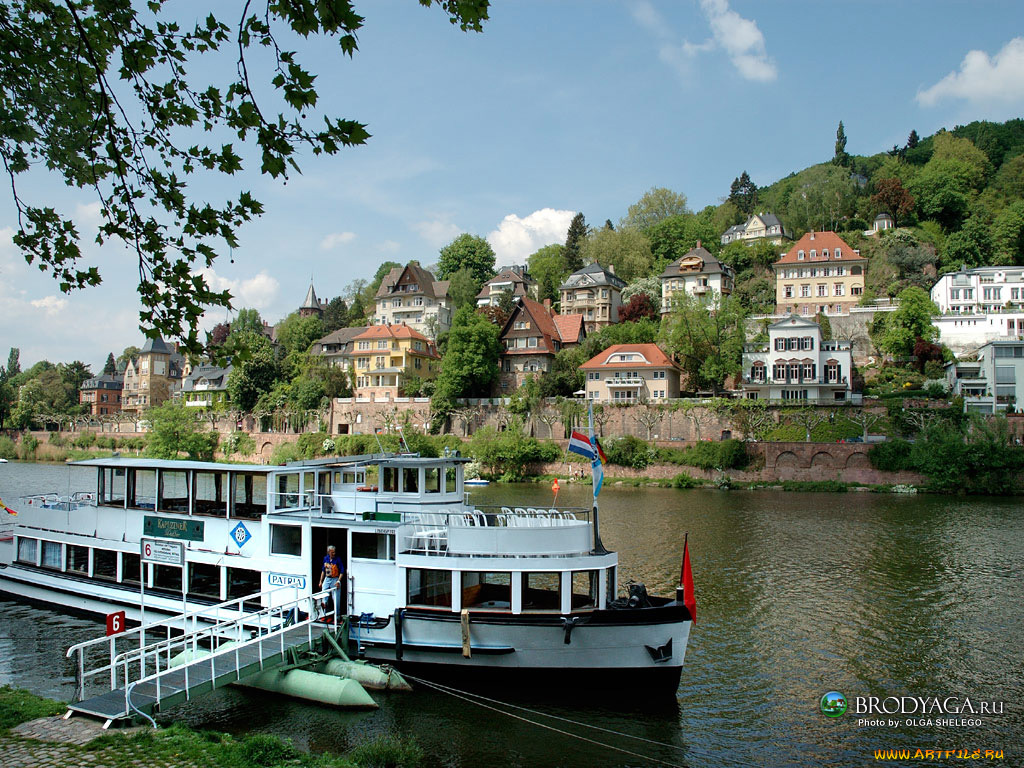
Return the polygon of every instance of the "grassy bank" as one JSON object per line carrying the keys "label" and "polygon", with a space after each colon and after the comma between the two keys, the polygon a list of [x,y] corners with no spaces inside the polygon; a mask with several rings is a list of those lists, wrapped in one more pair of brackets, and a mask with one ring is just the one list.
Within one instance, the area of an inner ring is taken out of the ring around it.
{"label": "grassy bank", "polygon": [[[382,737],[359,744],[344,755],[323,754],[315,755],[298,750],[290,742],[271,735],[259,734],[240,737],[214,731],[198,731],[176,724],[166,729],[104,734],[83,747],[66,747],[89,755],[106,768],[130,768],[141,765],[200,765],[215,768],[275,768],[280,765],[302,768],[414,768],[422,762],[423,752],[414,741],[395,737]],[[24,722],[63,713],[66,705],[8,686],[0,688],[0,737],[10,737],[10,728]]]}

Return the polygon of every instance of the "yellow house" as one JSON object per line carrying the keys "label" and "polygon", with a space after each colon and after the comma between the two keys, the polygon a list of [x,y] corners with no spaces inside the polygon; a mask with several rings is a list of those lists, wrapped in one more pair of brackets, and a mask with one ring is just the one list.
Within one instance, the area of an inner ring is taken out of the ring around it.
{"label": "yellow house", "polygon": [[350,353],[356,397],[370,397],[375,400],[387,400],[404,395],[404,378],[407,372],[421,379],[435,379],[440,369],[440,358],[433,343],[427,337],[403,323],[399,325],[383,325],[371,326],[354,338]]}

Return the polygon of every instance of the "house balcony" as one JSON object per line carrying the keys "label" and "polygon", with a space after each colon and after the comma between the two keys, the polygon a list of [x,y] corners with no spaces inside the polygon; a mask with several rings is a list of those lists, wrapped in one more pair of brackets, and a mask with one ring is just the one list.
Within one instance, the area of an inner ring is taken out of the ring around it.
{"label": "house balcony", "polygon": [[848,379],[846,376],[839,379],[825,377],[811,378],[784,378],[776,379],[772,378],[764,379],[756,379],[749,376],[743,376],[742,380],[744,384],[748,384],[756,386],[781,385],[814,385],[844,387],[848,385]]}
{"label": "house balcony", "polygon": [[634,377],[627,378],[623,377],[613,377],[604,379],[605,385],[611,387],[636,387],[643,386],[645,382],[644,378]]}
{"label": "house balcony", "polygon": [[199,399],[185,400],[184,403],[186,407],[212,407],[213,403],[212,398],[208,398],[204,399]]}

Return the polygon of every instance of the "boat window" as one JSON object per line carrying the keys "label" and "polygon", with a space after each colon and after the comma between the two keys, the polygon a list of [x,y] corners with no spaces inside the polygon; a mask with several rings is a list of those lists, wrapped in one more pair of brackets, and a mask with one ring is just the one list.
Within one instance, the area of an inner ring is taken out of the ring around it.
{"label": "boat window", "polygon": [[74,545],[69,544],[66,548],[66,552],[65,571],[74,572],[84,574],[88,574],[88,558],[89,548],[84,546]]}
{"label": "boat window", "polygon": [[257,519],[266,513],[267,485],[267,476],[263,474],[241,473],[234,476],[234,501],[232,517],[251,519]]}
{"label": "boat window", "polygon": [[154,574],[153,587],[156,589],[165,590],[180,593],[182,589],[182,568],[177,566],[165,565],[158,564],[154,566]]}
{"label": "boat window", "polygon": [[122,562],[121,579],[122,583],[138,585],[140,581],[140,576],[141,560],[140,555],[129,553],[121,553]]}
{"label": "boat window", "polygon": [[62,566],[62,546],[59,542],[41,541],[42,549],[40,565],[45,568],[60,570]]}
{"label": "boat window", "polygon": [[261,575],[259,571],[237,568],[227,568],[228,588],[228,599],[235,599],[244,597],[261,591]]}
{"label": "boat window", "polygon": [[363,532],[352,532],[352,557],[379,560],[395,560],[395,534],[387,534]]}
{"label": "boat window", "polygon": [[220,601],[220,566],[201,563],[189,563],[189,574],[188,591],[190,597],[203,597],[210,598]]}
{"label": "boat window", "polygon": [[574,571],[572,575],[572,585],[571,606],[573,610],[596,607],[598,587],[598,571],[594,570]]}
{"label": "boat window", "polygon": [[424,493],[441,493],[441,471],[439,467],[426,467],[424,471]]}
{"label": "boat window", "polygon": [[415,605],[451,608],[452,604],[452,575],[450,571],[425,569],[407,569],[409,605]]}
{"label": "boat window", "polygon": [[34,565],[36,564],[38,545],[38,540],[33,538],[18,537],[18,543],[17,558],[18,562]]}
{"label": "boat window", "polygon": [[560,572],[528,572],[522,574],[522,606],[524,610],[560,610]]}
{"label": "boat window", "polygon": [[387,492],[398,492],[398,469],[394,467],[383,467],[383,478],[382,491]]}
{"label": "boat window", "polygon": [[314,472],[304,473],[303,480],[303,494],[305,498],[304,506],[314,506],[316,502],[316,497],[317,489]]}
{"label": "boat window", "polygon": [[299,473],[290,473],[278,475],[276,479],[276,492],[274,500],[274,509],[290,509],[299,507]]}
{"label": "boat window", "polygon": [[301,536],[302,530],[300,526],[284,525],[271,525],[271,553],[275,554],[292,555],[297,556],[301,555]]}
{"label": "boat window", "polygon": [[447,466],[445,469],[445,494],[453,494],[457,492],[457,471],[455,466]]}
{"label": "boat window", "polygon": [[126,470],[121,467],[100,468],[100,505],[107,505],[124,506],[126,491]]}
{"label": "boat window", "polygon": [[117,574],[117,553],[113,551],[100,549],[93,549],[93,578],[115,581]]}
{"label": "boat window", "polygon": [[403,470],[403,487],[402,489],[404,493],[418,493],[418,479],[419,471],[417,467],[405,467]]}
{"label": "boat window", "polygon": [[197,515],[226,516],[227,512],[227,472],[194,472],[194,492],[193,513]]}
{"label": "boat window", "polygon": [[333,474],[333,483],[336,485],[343,484],[348,485],[364,483],[365,473],[348,470],[343,472],[335,471]]}
{"label": "boat window", "polygon": [[160,493],[158,501],[158,510],[164,512],[188,513],[188,492],[186,471],[162,471],[160,475]]}
{"label": "boat window", "polygon": [[493,610],[511,610],[511,574],[507,572],[462,572],[462,608],[481,608]]}
{"label": "boat window", "polygon": [[129,470],[128,497],[128,506],[133,508],[154,510],[156,498],[156,470]]}

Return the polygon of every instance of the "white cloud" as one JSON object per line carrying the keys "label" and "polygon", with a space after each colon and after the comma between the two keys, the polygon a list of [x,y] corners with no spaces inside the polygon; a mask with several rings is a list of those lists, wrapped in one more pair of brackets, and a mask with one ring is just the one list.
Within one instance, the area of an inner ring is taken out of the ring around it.
{"label": "white cloud", "polygon": [[199,271],[213,290],[218,291],[229,290],[234,298],[232,303],[236,307],[246,307],[263,310],[269,307],[277,297],[280,287],[279,281],[264,270],[249,278],[232,280],[219,275],[211,268],[205,268]]}
{"label": "white cloud", "polygon": [[386,240],[376,245],[376,250],[383,253],[395,253],[399,251],[401,247],[399,242],[392,240]]}
{"label": "white cloud", "polygon": [[745,79],[758,82],[773,82],[778,75],[775,63],[768,55],[765,38],[755,21],[743,17],[729,8],[728,0],[700,0],[701,8],[709,24],[712,36],[703,42],[695,43],[685,40],[680,44],[674,42],[675,36],[667,22],[647,0],[632,5],[631,10],[635,20],[661,41],[658,54],[661,61],[673,67],[682,76],[689,75],[690,61],[700,55],[718,49],[723,49],[740,75]]}
{"label": "white cloud", "polygon": [[347,231],[342,232],[331,233],[324,237],[320,244],[320,249],[325,251],[333,249],[339,245],[345,244],[353,241],[356,237],[355,233]]}
{"label": "white cloud", "polygon": [[78,203],[75,208],[75,212],[73,217],[79,225],[93,227],[97,227],[103,222],[102,206],[99,200],[84,204]]}
{"label": "white cloud", "polygon": [[486,237],[495,252],[498,264],[523,263],[527,257],[543,246],[564,241],[575,211],[545,208],[536,211],[522,218],[514,214],[509,214],[502,220],[497,229],[492,232]]}
{"label": "white cloud", "polygon": [[946,99],[963,99],[974,105],[1021,105],[1024,101],[1024,38],[1018,37],[1011,40],[991,59],[985,51],[973,50],[968,52],[961,63],[959,72],[952,72],[931,87],[917,92],[916,101],[923,106],[933,106]]}
{"label": "white cloud", "polygon": [[54,295],[50,295],[40,299],[30,301],[30,304],[37,309],[42,309],[46,315],[52,317],[58,315],[68,304],[68,299]]}
{"label": "white cloud", "polygon": [[438,248],[447,244],[460,233],[461,229],[446,216],[442,216],[429,220],[421,221],[414,224],[413,228],[428,245],[434,248]]}

